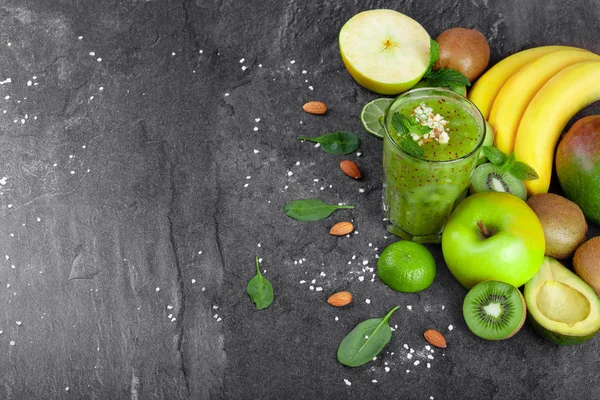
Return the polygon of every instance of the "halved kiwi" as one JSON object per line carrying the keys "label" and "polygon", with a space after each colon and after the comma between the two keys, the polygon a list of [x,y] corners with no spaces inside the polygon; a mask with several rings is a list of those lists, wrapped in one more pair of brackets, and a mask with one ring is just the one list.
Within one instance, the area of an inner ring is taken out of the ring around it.
{"label": "halved kiwi", "polygon": [[504,172],[500,167],[490,163],[486,163],[479,166],[474,170],[471,181],[470,191],[472,194],[487,191],[508,192],[524,200],[527,198],[527,192],[523,181],[517,178],[508,172]]}
{"label": "halved kiwi", "polygon": [[470,290],[465,298],[463,306],[463,316],[468,327],[473,333],[481,338],[489,340],[500,340],[510,338],[520,330],[526,318],[526,304],[520,291],[512,285],[499,281],[490,280],[479,283]]}

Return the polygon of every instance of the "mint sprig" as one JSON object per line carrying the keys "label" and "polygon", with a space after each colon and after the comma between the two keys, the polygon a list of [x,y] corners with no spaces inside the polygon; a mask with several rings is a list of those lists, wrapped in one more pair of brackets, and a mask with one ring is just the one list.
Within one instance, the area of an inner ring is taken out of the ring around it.
{"label": "mint sprig", "polygon": [[[396,142],[400,148],[408,154],[416,158],[422,158],[424,153],[422,148],[418,144],[409,134],[413,133],[421,135],[430,131],[429,127],[423,127],[417,121],[413,122],[403,115],[399,113],[394,113],[392,116],[392,127],[399,139]],[[427,128],[427,131],[423,132],[423,128]]]}
{"label": "mint sprig", "polygon": [[525,163],[516,160],[514,153],[512,153],[508,156],[500,150],[491,146],[484,146],[482,149],[484,154],[492,164],[500,167],[504,171],[508,172],[516,178],[522,180],[535,180],[540,178],[537,173],[532,167]]}
{"label": "mint sprig", "polygon": [[469,81],[465,75],[460,72],[450,68],[441,68],[434,71],[432,70],[425,74],[424,78],[429,85],[437,87],[448,87],[459,86],[463,85],[467,87],[471,85]]}
{"label": "mint sprig", "polygon": [[439,59],[440,49],[439,44],[434,40],[430,38],[430,59],[428,68],[426,74],[430,72],[432,70],[433,66],[438,59]]}
{"label": "mint sprig", "polygon": [[471,85],[465,75],[458,71],[448,68],[442,68],[434,71],[433,67],[435,63],[439,58],[440,50],[439,44],[434,40],[430,38],[430,58],[428,67],[426,72],[421,80],[423,82],[430,87],[451,87],[463,85],[467,87]]}

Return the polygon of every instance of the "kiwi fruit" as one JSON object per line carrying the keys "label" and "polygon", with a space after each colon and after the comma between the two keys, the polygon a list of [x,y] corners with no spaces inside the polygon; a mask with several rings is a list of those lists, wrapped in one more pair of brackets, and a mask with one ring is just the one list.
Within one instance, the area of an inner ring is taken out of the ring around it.
{"label": "kiwi fruit", "polygon": [[475,29],[469,29],[456,27],[443,31],[436,39],[440,49],[439,57],[432,69],[449,68],[459,71],[464,74],[470,82],[474,82],[483,72],[489,63],[490,55],[490,47],[484,35]]}
{"label": "kiwi fruit", "polygon": [[463,303],[463,316],[468,327],[476,336],[488,340],[501,340],[509,338],[516,334],[523,326],[526,316],[526,303],[520,291],[516,287],[504,282],[491,280],[478,283],[468,292]]}
{"label": "kiwi fruit", "polygon": [[480,165],[474,170],[471,181],[470,191],[472,194],[481,192],[490,191],[505,192],[510,193],[526,201],[527,195],[526,188],[522,180],[518,179],[508,172],[502,170],[502,168],[490,163],[486,163],[481,165]]}
{"label": "kiwi fruit", "polygon": [[588,227],[584,214],[578,205],[564,197],[553,193],[534,194],[527,200],[527,204],[533,209],[541,223],[544,232],[545,240],[545,255],[557,259],[564,259],[572,255],[579,246],[585,241]]}
{"label": "kiwi fruit", "polygon": [[596,236],[588,240],[578,247],[573,257],[573,270],[582,280],[592,287],[598,296],[600,296],[600,236]]}

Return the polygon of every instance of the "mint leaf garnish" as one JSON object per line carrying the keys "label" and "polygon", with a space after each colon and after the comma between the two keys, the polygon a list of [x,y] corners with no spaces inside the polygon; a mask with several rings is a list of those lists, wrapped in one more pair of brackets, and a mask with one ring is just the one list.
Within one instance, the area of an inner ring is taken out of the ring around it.
{"label": "mint leaf garnish", "polygon": [[502,171],[506,171],[510,173],[511,170],[513,165],[515,162],[516,161],[514,153],[512,153],[505,159],[507,160],[501,165],[501,169]]}
{"label": "mint leaf garnish", "polygon": [[484,154],[490,162],[494,165],[498,166],[502,166],[505,162],[507,158],[505,154],[500,150],[492,146],[483,146],[482,150]]}
{"label": "mint leaf garnish", "polygon": [[[397,138],[396,142],[401,149],[408,154],[419,159],[423,157],[423,150],[411,136],[410,133],[412,132],[416,133],[421,132],[423,127],[418,123],[413,123],[405,116],[399,113],[393,113],[391,123],[393,130],[397,133]],[[431,129],[427,127],[427,131],[428,133]]]}
{"label": "mint leaf garnish", "polygon": [[482,150],[484,154],[492,164],[501,167],[502,170],[508,172],[516,178],[522,180],[532,180],[539,179],[537,172],[531,167],[525,163],[517,160],[513,152],[508,156],[500,150],[491,146],[483,146]]}
{"label": "mint leaf garnish", "polygon": [[410,132],[410,131],[406,124],[406,122],[407,118],[403,115],[399,113],[394,113],[392,116],[392,127],[396,132],[400,136],[411,133]]}
{"label": "mint leaf garnish", "polygon": [[420,147],[416,141],[414,141],[410,135],[404,135],[401,139],[399,143],[399,147],[408,154],[416,158],[422,158],[424,153],[422,148]]}
{"label": "mint leaf garnish", "polygon": [[519,179],[524,180],[534,180],[539,179],[537,172],[531,167],[525,163],[519,161],[515,161],[509,171],[512,175]]}
{"label": "mint leaf garnish", "polygon": [[428,71],[424,77],[430,86],[450,87],[463,85],[466,86],[470,86],[471,85],[468,79],[461,72],[448,68],[443,68],[433,71]]}
{"label": "mint leaf garnish", "polygon": [[430,56],[429,65],[426,74],[427,74],[432,70],[433,66],[438,59],[439,57],[440,48],[438,43],[434,40],[430,38]]}

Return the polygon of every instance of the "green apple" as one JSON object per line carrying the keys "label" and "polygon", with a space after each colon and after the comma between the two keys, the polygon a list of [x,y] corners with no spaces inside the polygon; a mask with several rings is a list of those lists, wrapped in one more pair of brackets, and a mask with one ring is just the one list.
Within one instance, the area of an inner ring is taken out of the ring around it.
{"label": "green apple", "polygon": [[379,94],[392,95],[398,94],[409,89],[419,81],[428,69],[430,58],[430,36],[420,24],[411,18],[394,10],[384,9],[377,9],[362,12],[355,15],[344,24],[339,33],[339,46],[342,59],[349,73],[359,84],[368,89]]}
{"label": "green apple", "polygon": [[442,234],[442,250],[444,259],[450,271],[465,288],[469,289],[478,283],[487,280],[497,280],[519,287],[532,278],[538,271],[544,259],[545,243],[542,225],[533,210],[521,199],[511,194],[503,192],[482,192],[468,197],[460,203],[450,216]]}

